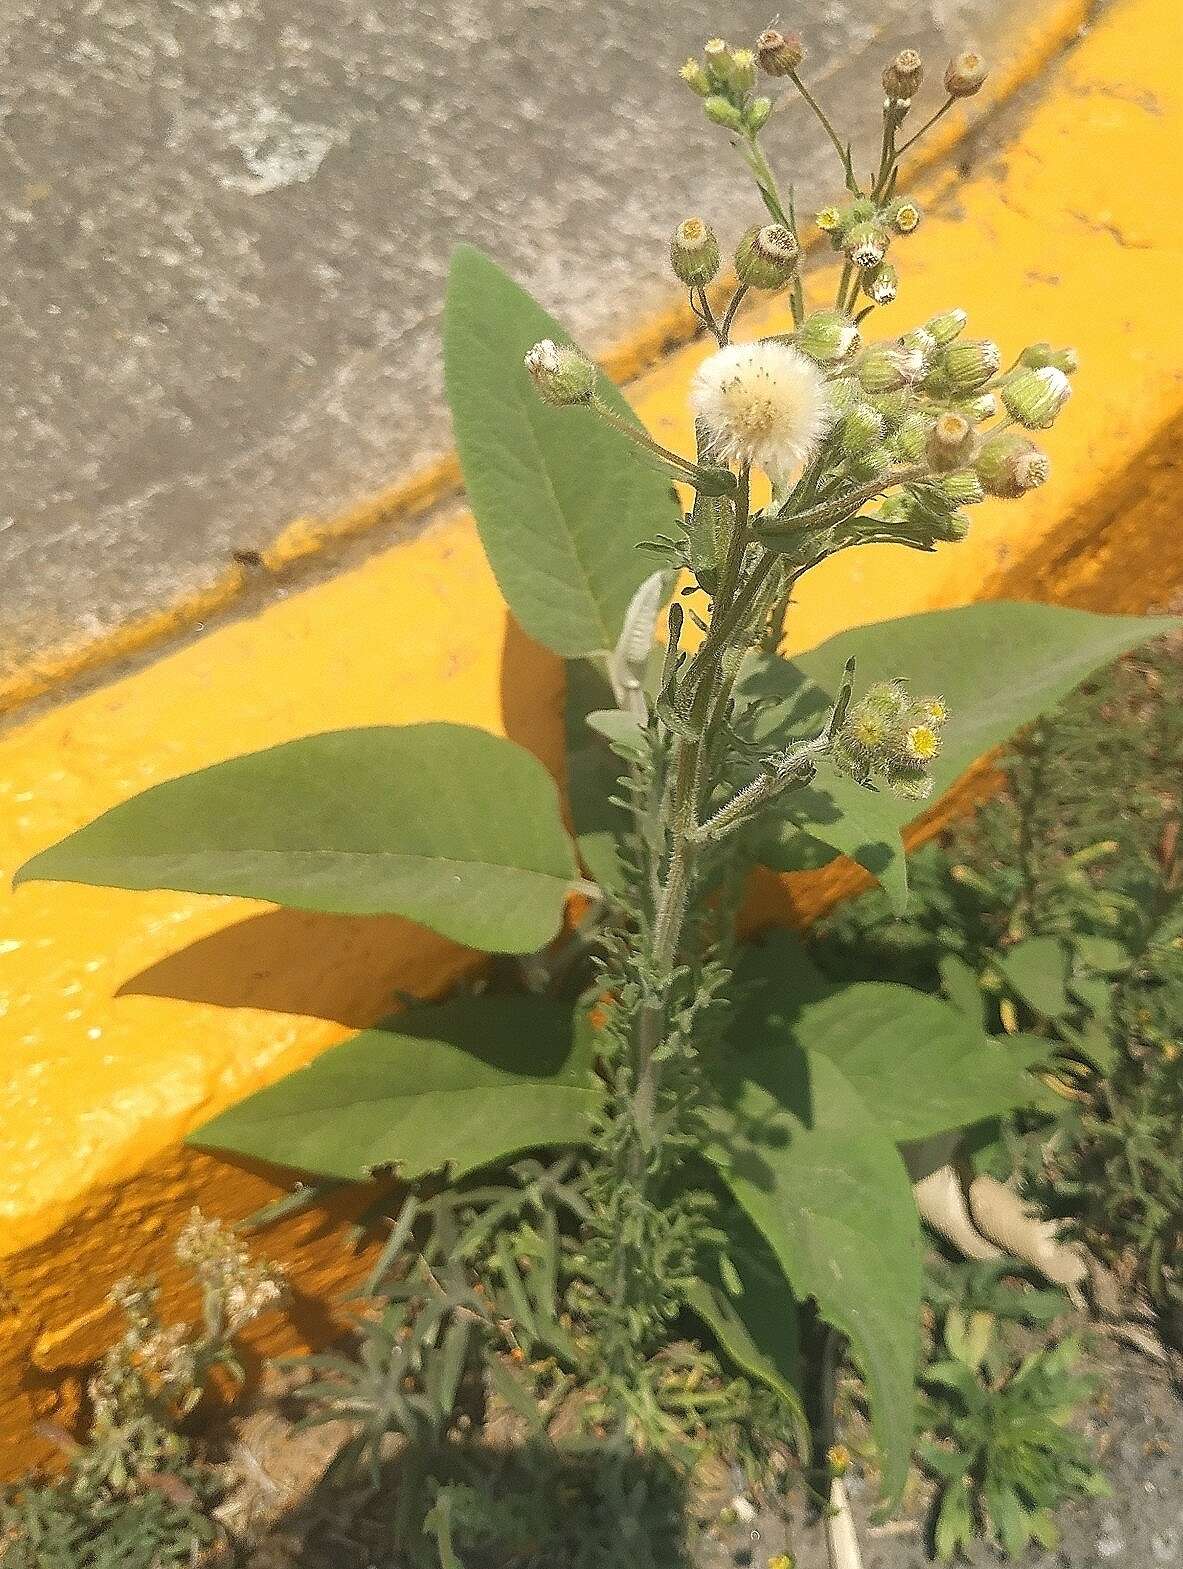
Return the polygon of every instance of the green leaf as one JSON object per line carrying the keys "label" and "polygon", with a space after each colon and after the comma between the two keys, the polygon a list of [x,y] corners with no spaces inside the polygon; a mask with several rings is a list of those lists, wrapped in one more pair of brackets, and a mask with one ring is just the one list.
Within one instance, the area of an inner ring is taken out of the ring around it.
{"label": "green leaf", "polygon": [[[752,661],[740,689],[742,697],[780,701],[780,712],[761,716],[762,732],[779,742],[815,722],[838,692],[846,659],[856,657],[860,686],[882,677],[907,679],[917,695],[940,692],[950,709],[942,754],[933,771],[938,793],[948,788],[972,762],[1001,743],[1018,728],[1054,706],[1091,672],[1125,651],[1180,624],[1174,618],[1111,616],[1037,604],[997,601],[895,619],[842,633],[792,662],[772,658]],[[798,827],[851,856],[880,878],[898,910],[906,889],[900,845],[900,828],[919,814],[917,806],[885,791],[864,791],[829,772],[809,789],[783,797],[783,812]]]}
{"label": "green leaf", "polygon": [[1026,1067],[1047,1052],[1044,1042],[1017,1051],[995,1042],[959,1009],[939,998],[893,983],[862,982],[827,988],[816,970],[804,968],[789,939],[778,936],[739,968],[740,979],[753,987],[730,1029],[730,1039],[738,1044],[747,1073],[756,1078],[770,1065],[774,1084],[779,1071],[776,1054],[789,1044],[827,1055],[868,1106],[873,1107],[879,1128],[896,1142],[920,1140],[990,1117],[1030,1100],[1034,1088]]}
{"label": "green leaf", "polygon": [[556,788],[542,764],[511,741],[451,723],[332,731],[251,753],[154,787],[118,806],[25,864],[13,881],[52,880],[137,889],[161,888],[253,898],[302,909],[353,915],[399,914],[471,946],[506,952],[531,952],[553,938],[561,923],[565,899],[576,870],[571,843],[562,825]]}
{"label": "green leaf", "polygon": [[866,1106],[828,1057],[779,1040],[760,1049],[721,1053],[709,1064],[720,1098],[711,1155],[738,1200],[768,1242],[797,1297],[814,1296],[823,1316],[848,1336],[869,1383],[874,1432],[884,1458],[885,1489],[898,1498],[906,1479],[912,1437],[921,1285],[920,1227],[908,1177],[899,1155]]}
{"label": "green leaf", "polygon": [[[536,340],[572,341],[562,328],[485,254],[462,245],[454,253],[448,286],[444,330],[445,381],[467,492],[487,556],[511,610],[528,634],[566,658],[611,650],[615,643],[632,593],[653,568],[637,544],[678,523],[680,513],[670,483],[645,462],[629,440],[584,408],[553,408],[539,399],[522,359]],[[620,416],[634,418],[626,402],[604,377],[600,395]]]}
{"label": "green leaf", "polygon": [[728,1289],[718,1267],[709,1269],[685,1291],[687,1306],[711,1329],[723,1351],[742,1371],[775,1391],[791,1407],[803,1456],[808,1456],[808,1425],[798,1388],[800,1380],[798,1307],[788,1282],[764,1239],[741,1211],[729,1216],[727,1253],[743,1291],[737,1294]]}
{"label": "green leaf", "polygon": [[1018,996],[1039,1014],[1051,1020],[1072,1012],[1072,1003],[1065,988],[1071,962],[1066,946],[1058,937],[1045,936],[1030,938],[1005,951],[994,954],[992,962]]}
{"label": "green leaf", "polygon": [[457,998],[437,1006],[418,1008],[323,1053],[308,1065],[217,1116],[190,1138],[197,1146],[253,1157],[321,1176],[361,1180],[376,1168],[391,1167],[407,1181],[440,1170],[456,1178],[497,1159],[534,1147],[580,1143],[588,1137],[589,1121],[602,1096],[592,1077],[589,1036],[573,1030],[571,1010],[549,999],[525,996]]}

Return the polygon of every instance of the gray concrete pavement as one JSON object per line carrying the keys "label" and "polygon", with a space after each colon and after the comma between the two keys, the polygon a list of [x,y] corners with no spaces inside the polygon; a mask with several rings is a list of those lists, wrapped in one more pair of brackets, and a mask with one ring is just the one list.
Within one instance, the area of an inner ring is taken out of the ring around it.
{"label": "gray concrete pavement", "polygon": [[[81,642],[211,581],[235,549],[258,549],[298,513],[332,513],[448,446],[436,341],[448,250],[461,237],[489,249],[595,349],[671,298],[665,236],[687,211],[703,210],[729,239],[757,211],[753,198],[727,203],[737,162],[672,71],[714,30],[742,42],[770,21],[770,0],[483,0],[0,0],[0,423],[8,435],[0,482],[0,676],[42,653]],[[922,48],[936,77],[951,47],[972,38],[996,53],[1021,9],[1016,0],[805,0],[785,19],[810,41],[812,73],[837,100],[859,83],[855,130],[875,136],[878,67],[905,42]],[[768,144],[810,202],[835,183],[817,126],[797,107],[777,119]]]}

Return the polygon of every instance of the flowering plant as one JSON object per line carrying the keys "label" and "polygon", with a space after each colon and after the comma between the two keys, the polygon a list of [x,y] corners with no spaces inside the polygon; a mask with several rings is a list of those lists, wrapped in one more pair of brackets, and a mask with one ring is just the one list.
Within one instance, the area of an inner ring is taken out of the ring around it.
{"label": "flowering plant", "polygon": [[[950,1134],[1028,1099],[1036,1044],[992,1038],[953,1005],[894,984],[827,985],[788,935],[740,945],[735,920],[751,865],[789,871],[852,855],[902,904],[908,891],[901,832],[922,801],[1115,653],[1161,630],[1162,623],[1002,602],[866,626],[792,661],[781,653],[786,614],[801,578],[840,551],[879,544],[927,553],[966,537],[966,509],[988,497],[1017,499],[1049,476],[1031,433],[1051,425],[1067,399],[1074,355],[1041,342],[1010,364],[953,307],[881,342],[868,338],[868,319],[900,289],[893,254],[922,216],[898,190],[902,132],[923,68],[908,50],[886,68],[882,150],[870,180],[858,181],[851,152],[800,77],[801,45],[770,30],[750,52],[713,39],[681,75],[744,155],[767,213],[741,239],[725,285],[717,236],[700,217],[678,225],[670,260],[710,348],[691,386],[695,452],[662,446],[570,338],[483,253],[461,247],[451,269],[445,335],[447,382],[469,501],[508,605],[529,634],[568,661],[568,817],[544,767],[511,741],[449,723],[336,732],[299,739],[149,790],[34,859],[20,876],[239,894],[317,911],[403,914],[469,946],[523,957],[482,994],[413,1008],[213,1119],[196,1142],[271,1160],[325,1180],[377,1178],[393,1229],[372,1284],[399,1303],[386,1339],[403,1375],[387,1420],[437,1435],[448,1430],[464,1370],[477,1366],[496,1392],[532,1368],[527,1394],[551,1416],[560,1390],[593,1389],[596,1427],[672,1446],[710,1426],[694,1382],[670,1372],[672,1326],[696,1318],[700,1343],[750,1381],[749,1415],[770,1400],[775,1441],[807,1443],[802,1398],[843,1337],[865,1376],[888,1498],[899,1496],[909,1462],[918,1337],[921,1233],[910,1180],[947,1158]],[[775,105],[756,89],[761,68],[769,84],[802,93],[836,146],[845,195],[815,220],[842,262],[833,299],[811,304],[792,192],[782,196],[760,139]],[[745,300],[762,293],[784,303],[778,331],[739,342]],[[982,85],[982,61],[967,53],[950,63],[939,115]]]}

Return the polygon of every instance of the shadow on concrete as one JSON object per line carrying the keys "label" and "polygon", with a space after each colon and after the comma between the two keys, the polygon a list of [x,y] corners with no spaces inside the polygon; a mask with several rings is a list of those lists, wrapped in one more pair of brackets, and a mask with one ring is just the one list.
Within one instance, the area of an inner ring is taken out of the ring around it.
{"label": "shadow on concrete", "polygon": [[123,982],[117,996],[156,996],[232,1008],[244,1007],[330,1020],[354,1028],[366,1028],[421,990],[436,994],[443,971],[460,972],[466,950],[400,917],[349,917],[281,909],[249,917],[184,947]]}

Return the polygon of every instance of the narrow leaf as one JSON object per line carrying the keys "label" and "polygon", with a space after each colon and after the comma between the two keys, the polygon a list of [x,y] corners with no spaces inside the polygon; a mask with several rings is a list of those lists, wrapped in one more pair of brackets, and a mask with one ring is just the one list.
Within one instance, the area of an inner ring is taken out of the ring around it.
{"label": "narrow leaf", "polygon": [[[553,408],[540,400],[522,360],[527,350],[541,338],[570,343],[562,328],[489,258],[470,246],[455,251],[448,284],[444,331],[445,381],[465,483],[485,551],[510,608],[528,634],[566,658],[609,651],[615,646],[632,593],[653,569],[637,546],[656,532],[676,530],[680,514],[670,482],[644,461],[628,438],[584,408]],[[623,418],[635,418],[623,398],[603,376],[600,395]]]}
{"label": "narrow leaf", "polygon": [[575,867],[572,845],[563,827],[556,788],[541,763],[511,741],[451,723],[332,731],[251,753],[154,787],[120,805],[25,864],[13,881],[54,880],[137,889],[161,888],[248,897],[304,909],[353,915],[400,914],[474,947],[510,952],[533,951],[556,935]]}
{"label": "narrow leaf", "polygon": [[416,1009],[382,1027],[364,1032],[213,1119],[191,1137],[198,1146],[253,1157],[314,1174],[360,1180],[377,1168],[390,1167],[406,1180],[442,1170],[456,1178],[492,1161],[534,1147],[584,1142],[601,1095],[592,1077],[589,1036],[573,1030],[570,1009],[547,999],[524,996],[457,998],[437,1006]]}

